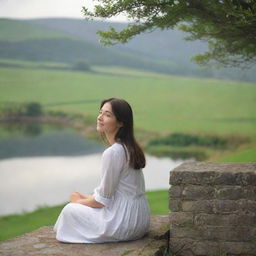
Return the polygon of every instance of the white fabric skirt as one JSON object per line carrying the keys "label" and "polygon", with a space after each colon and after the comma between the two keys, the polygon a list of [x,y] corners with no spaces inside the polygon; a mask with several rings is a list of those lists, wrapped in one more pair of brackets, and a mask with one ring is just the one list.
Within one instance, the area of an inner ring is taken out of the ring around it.
{"label": "white fabric skirt", "polygon": [[54,227],[54,231],[56,232],[56,239],[62,242],[73,243],[99,243],[123,241],[134,240],[141,238],[148,232],[150,219],[150,213],[147,200],[145,195],[133,198],[134,197],[127,197],[115,194],[111,204],[102,208],[93,208],[77,203],[70,203],[65,206],[60,214]]}

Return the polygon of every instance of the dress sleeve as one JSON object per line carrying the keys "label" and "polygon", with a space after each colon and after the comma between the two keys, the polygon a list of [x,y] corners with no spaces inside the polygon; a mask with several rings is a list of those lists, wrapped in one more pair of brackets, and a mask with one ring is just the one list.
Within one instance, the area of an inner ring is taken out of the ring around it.
{"label": "dress sleeve", "polygon": [[102,158],[102,174],[101,181],[99,187],[96,188],[94,192],[94,196],[96,201],[101,203],[106,206],[110,204],[112,200],[112,196],[113,196],[118,185],[120,178],[121,171],[123,170],[126,162],[125,152],[121,145],[117,148],[108,148],[108,149],[104,151]]}

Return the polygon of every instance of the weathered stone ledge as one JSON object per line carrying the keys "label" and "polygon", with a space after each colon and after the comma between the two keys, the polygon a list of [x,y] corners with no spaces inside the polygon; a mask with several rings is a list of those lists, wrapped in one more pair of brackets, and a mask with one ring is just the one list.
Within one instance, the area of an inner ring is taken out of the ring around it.
{"label": "weathered stone ledge", "polygon": [[0,243],[0,255],[3,256],[57,256],[104,256],[108,255],[115,256],[148,256],[152,255],[161,256],[168,247],[169,231],[169,220],[168,216],[151,216],[150,232],[143,238],[135,241],[113,243],[97,244],[70,244],[58,242],[55,238],[55,234],[53,231],[53,227],[49,226],[40,228],[32,232],[26,234]]}
{"label": "weathered stone ledge", "polygon": [[185,163],[176,168],[171,172],[170,179],[170,184],[173,185],[190,184],[207,186],[206,185],[214,186],[212,185],[233,185],[231,186],[240,185],[245,186],[252,185],[256,185],[256,177],[255,173],[256,167],[256,162],[248,163],[220,163],[198,162],[192,163],[188,162],[190,163]]}

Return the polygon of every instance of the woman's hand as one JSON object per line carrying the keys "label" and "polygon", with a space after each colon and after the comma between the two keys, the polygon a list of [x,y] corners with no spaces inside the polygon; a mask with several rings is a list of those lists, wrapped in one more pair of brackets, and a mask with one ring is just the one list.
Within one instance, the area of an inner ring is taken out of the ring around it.
{"label": "woman's hand", "polygon": [[70,202],[75,203],[79,202],[78,201],[78,200],[83,199],[87,199],[88,197],[92,197],[88,195],[84,195],[79,192],[73,192],[70,197]]}
{"label": "woman's hand", "polygon": [[78,192],[73,192],[70,197],[70,202],[73,203],[78,203],[94,208],[100,208],[104,207],[104,205],[96,201],[92,195],[84,195]]}

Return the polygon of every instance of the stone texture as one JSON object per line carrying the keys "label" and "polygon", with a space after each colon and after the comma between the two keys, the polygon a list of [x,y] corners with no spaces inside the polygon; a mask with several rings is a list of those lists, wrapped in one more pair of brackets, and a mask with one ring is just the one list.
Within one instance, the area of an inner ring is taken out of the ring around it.
{"label": "stone texture", "polygon": [[138,256],[136,255],[145,256],[155,255],[157,256],[162,255],[168,246],[169,230],[169,220],[168,216],[152,216],[151,219],[150,231],[144,238],[134,241],[113,243],[97,244],[70,244],[58,242],[55,238],[55,234],[52,229],[52,227],[43,227],[35,231],[0,243],[0,256],[41,256],[45,255],[52,256],[101,256],[105,255],[118,256]]}
{"label": "stone texture", "polygon": [[170,175],[170,200],[169,204],[171,211],[169,215],[170,219],[170,232],[169,249],[177,256],[218,256],[222,255],[237,256],[256,256],[256,163],[186,163],[173,170]]}
{"label": "stone texture", "polygon": [[211,185],[218,185],[222,184],[229,185],[256,185],[256,174],[255,176],[256,168],[256,162],[250,163],[219,163],[197,162],[193,163],[189,163],[185,163],[176,168],[170,172],[170,184],[173,185],[187,184],[204,185],[210,184]]}
{"label": "stone texture", "polygon": [[243,199],[239,200],[219,200],[215,199],[211,200],[197,200],[193,201],[183,200],[179,200],[175,199],[177,200],[171,200],[170,205],[170,209],[173,211],[178,211],[182,210],[183,212],[204,213],[209,213],[222,214],[227,213],[225,214],[234,213],[240,214],[251,213],[256,213],[256,201]]}

